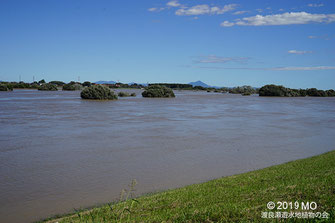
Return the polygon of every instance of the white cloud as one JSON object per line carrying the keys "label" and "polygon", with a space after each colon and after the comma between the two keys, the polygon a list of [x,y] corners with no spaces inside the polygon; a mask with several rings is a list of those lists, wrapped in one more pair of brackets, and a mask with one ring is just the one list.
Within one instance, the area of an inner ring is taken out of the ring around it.
{"label": "white cloud", "polygon": [[230,27],[235,25],[235,23],[227,21],[225,21],[221,23],[221,26],[224,27]]}
{"label": "white cloud", "polygon": [[296,54],[300,55],[310,53],[312,53],[312,51],[303,51],[293,50],[289,50],[288,53],[292,54]]}
{"label": "white cloud", "polygon": [[164,10],[166,8],[149,8],[148,11],[153,12],[159,12]]}
{"label": "white cloud", "polygon": [[[263,15],[258,15],[235,20],[234,25],[247,26],[260,26],[281,25],[304,24],[315,23],[328,23],[335,22],[335,14],[313,14],[305,12],[285,12],[287,13],[280,14],[261,16]],[[226,27],[227,21],[226,21],[222,23],[221,22],[221,26]]]}
{"label": "white cloud", "polygon": [[176,0],[174,0],[169,2],[165,5],[172,7],[178,7],[182,5]]}
{"label": "white cloud", "polygon": [[214,55],[208,55],[210,56],[205,56],[197,57],[197,59],[193,61],[196,63],[223,63],[232,62],[241,63],[243,64],[247,62],[250,58],[246,57],[222,57]]}
{"label": "white cloud", "polygon": [[319,66],[315,67],[284,67],[272,68],[269,70],[280,71],[305,71],[322,70],[335,70],[335,67],[333,66]]}
{"label": "white cloud", "polygon": [[330,40],[335,38],[335,34],[334,36],[329,36],[328,34],[324,34],[326,35],[314,36],[312,35],[307,37],[310,39],[317,39]]}
{"label": "white cloud", "polygon": [[239,15],[249,12],[247,11],[237,11],[232,14],[236,15]]}
{"label": "white cloud", "polygon": [[324,66],[306,67],[281,67],[263,68],[244,67],[215,67],[201,66],[197,66],[192,68],[209,69],[214,69],[233,70],[254,70],[273,71],[307,71],[326,70],[335,70],[335,66]]}
{"label": "white cloud", "polygon": [[235,9],[237,5],[236,4],[232,4],[226,5],[222,8],[216,6],[210,7],[209,5],[205,4],[201,5],[197,5],[190,7],[181,8],[176,11],[175,14],[181,16],[199,15],[210,14],[223,14],[229,11],[231,11]]}
{"label": "white cloud", "polygon": [[308,4],[309,7],[321,7],[325,5],[321,3],[319,4]]}

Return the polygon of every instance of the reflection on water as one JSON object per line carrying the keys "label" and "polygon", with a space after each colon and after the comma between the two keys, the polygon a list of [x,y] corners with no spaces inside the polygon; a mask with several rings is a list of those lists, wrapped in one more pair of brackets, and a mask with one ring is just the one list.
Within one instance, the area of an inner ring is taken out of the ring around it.
{"label": "reflection on water", "polygon": [[79,99],[80,92],[46,92],[20,90],[12,92],[0,92],[0,210],[1,222],[28,222],[78,208],[115,200],[122,188],[126,188],[132,179],[138,180],[137,194],[171,188],[264,167],[333,150],[335,146],[335,98],[269,98],[254,96],[246,97],[237,95],[197,92],[177,91],[175,99],[155,99],[141,98],[139,90],[135,90],[138,96],[134,98],[121,98],[117,101],[87,101]]}

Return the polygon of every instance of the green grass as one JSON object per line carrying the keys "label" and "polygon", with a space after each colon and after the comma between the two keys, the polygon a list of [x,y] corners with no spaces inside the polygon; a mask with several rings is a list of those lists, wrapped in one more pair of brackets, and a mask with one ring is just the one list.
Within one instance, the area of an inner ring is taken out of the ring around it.
{"label": "green grass", "polygon": [[[271,220],[261,218],[261,212],[269,211],[265,205],[270,201],[276,202],[281,201],[293,202],[297,201],[302,202],[313,201],[317,203],[318,207],[314,212],[328,212],[331,217],[327,220],[323,219],[323,222],[335,222],[335,151],[317,156],[242,174],[222,178],[199,184],[196,184],[155,194],[140,197],[136,199],[132,199],[114,204],[107,204],[103,206],[80,212],[76,214],[51,221],[54,222],[166,222],[271,222]],[[299,220],[290,219],[291,223]],[[314,223],[315,219],[309,221]]]}

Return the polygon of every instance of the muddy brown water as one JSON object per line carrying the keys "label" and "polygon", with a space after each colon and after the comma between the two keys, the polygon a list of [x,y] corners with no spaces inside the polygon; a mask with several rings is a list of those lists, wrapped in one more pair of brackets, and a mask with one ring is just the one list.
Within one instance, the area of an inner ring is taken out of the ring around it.
{"label": "muddy brown water", "polygon": [[120,192],[124,188],[135,178],[138,182],[136,194],[140,194],[202,182],[215,178],[244,172],[318,154],[335,149],[335,98],[276,98],[187,91],[176,91],[176,99],[155,99],[141,98],[139,90],[129,90],[138,94],[136,98],[122,98],[117,101],[88,101],[80,99],[80,92],[43,92],[31,90],[16,90],[12,92],[0,92],[0,222],[31,222],[55,215],[73,211],[74,208],[81,208],[116,200]]}

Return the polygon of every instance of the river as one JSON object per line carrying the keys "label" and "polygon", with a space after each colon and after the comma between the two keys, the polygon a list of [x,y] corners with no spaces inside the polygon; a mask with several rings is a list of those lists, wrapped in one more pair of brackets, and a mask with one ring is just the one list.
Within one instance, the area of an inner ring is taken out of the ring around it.
{"label": "river", "polygon": [[138,182],[136,189],[137,195],[206,181],[212,179],[257,169],[326,152],[335,149],[335,98],[290,98],[246,96],[228,94],[186,91],[175,91],[176,98],[166,99],[141,98],[140,90],[126,90],[137,93],[137,97],[121,98],[116,101],[89,101],[80,99],[80,92],[59,91],[55,92],[46,92],[31,90],[15,90],[11,92],[0,92],[0,222],[31,222],[55,215],[64,213],[117,199],[121,191],[135,178]]}

